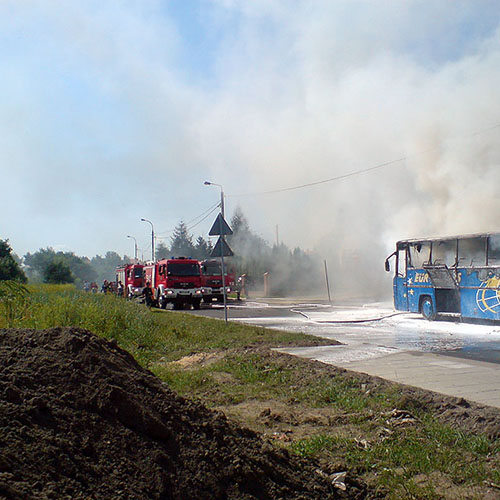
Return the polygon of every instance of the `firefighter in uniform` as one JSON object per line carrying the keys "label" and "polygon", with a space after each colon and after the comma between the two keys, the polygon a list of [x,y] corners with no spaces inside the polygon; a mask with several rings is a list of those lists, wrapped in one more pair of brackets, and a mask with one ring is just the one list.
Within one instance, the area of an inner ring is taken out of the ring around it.
{"label": "firefighter in uniform", "polygon": [[148,281],[143,291],[144,299],[145,297],[145,302],[146,306],[151,307],[153,304],[153,290],[152,290],[150,282]]}

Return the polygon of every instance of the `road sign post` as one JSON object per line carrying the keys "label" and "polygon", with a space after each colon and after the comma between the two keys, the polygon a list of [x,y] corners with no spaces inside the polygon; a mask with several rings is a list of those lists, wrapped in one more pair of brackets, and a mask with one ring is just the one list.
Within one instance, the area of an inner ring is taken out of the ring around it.
{"label": "road sign post", "polygon": [[216,257],[220,256],[221,260],[222,281],[223,293],[224,310],[225,322],[227,323],[228,319],[227,310],[227,297],[225,277],[225,273],[224,256],[231,256],[234,254],[225,240],[224,236],[233,234],[233,232],[223,217],[222,213],[220,213],[209,232],[210,237],[211,236],[219,235],[219,238],[212,252],[212,256]]}

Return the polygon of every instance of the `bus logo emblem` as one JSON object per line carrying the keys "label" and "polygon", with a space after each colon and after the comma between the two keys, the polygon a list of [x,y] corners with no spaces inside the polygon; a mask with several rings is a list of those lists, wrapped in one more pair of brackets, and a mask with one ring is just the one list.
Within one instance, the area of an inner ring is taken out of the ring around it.
{"label": "bus logo emblem", "polygon": [[494,309],[500,307],[500,278],[494,276],[488,279],[482,283],[476,294],[476,302],[479,308],[483,312],[489,311],[495,313]]}

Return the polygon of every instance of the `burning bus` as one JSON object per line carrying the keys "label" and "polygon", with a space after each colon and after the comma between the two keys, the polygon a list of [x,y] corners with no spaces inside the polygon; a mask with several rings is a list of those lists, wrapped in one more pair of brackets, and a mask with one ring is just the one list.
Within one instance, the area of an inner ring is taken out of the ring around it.
{"label": "burning bus", "polygon": [[395,250],[385,261],[386,272],[391,270],[390,261],[394,261],[393,295],[395,309],[402,311],[418,312],[429,320],[435,319],[437,315],[500,321],[500,233],[483,233],[471,235],[463,235],[443,238],[413,239],[398,241]]}

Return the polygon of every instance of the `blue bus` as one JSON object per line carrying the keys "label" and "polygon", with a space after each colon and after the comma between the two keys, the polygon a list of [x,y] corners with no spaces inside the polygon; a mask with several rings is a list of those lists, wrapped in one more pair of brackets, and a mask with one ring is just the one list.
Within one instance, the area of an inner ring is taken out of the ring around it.
{"label": "blue bus", "polygon": [[390,273],[390,262],[395,259],[393,285],[394,305],[396,310],[420,313],[428,320],[434,320],[438,315],[487,320],[500,320],[500,233],[482,233],[484,234],[464,235],[442,238],[416,239],[397,241],[396,250],[385,260],[385,269]]}

